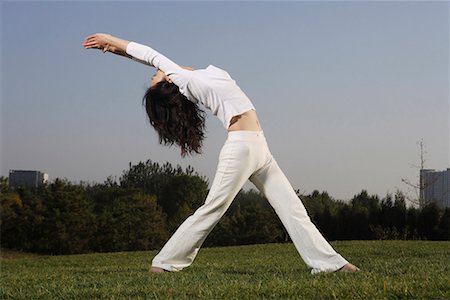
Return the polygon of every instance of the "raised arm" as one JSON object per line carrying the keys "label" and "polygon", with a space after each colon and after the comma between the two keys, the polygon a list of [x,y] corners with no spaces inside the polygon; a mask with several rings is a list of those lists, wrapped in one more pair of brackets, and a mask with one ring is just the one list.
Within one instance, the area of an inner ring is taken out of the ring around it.
{"label": "raised arm", "polygon": [[192,68],[182,67],[150,47],[113,36],[109,34],[97,33],[86,38],[83,45],[86,49],[99,49],[105,52],[109,52],[131,58],[137,61],[154,67],[161,70],[163,72],[172,80],[172,82],[178,86],[182,92],[186,91],[187,83],[192,76],[191,72]]}
{"label": "raised arm", "polygon": [[141,62],[152,66],[162,71],[168,75],[181,69],[192,70],[192,68],[180,66],[150,47],[113,36],[109,34],[97,33],[86,38],[83,44],[86,49],[98,49],[104,52],[110,52],[116,54],[133,58]]}

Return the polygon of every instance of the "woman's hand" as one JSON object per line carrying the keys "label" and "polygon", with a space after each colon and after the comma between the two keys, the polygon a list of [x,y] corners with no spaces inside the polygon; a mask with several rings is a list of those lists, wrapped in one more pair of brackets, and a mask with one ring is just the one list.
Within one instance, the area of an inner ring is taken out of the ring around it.
{"label": "woman's hand", "polygon": [[129,41],[113,36],[109,34],[98,33],[87,37],[82,45],[87,49],[99,49],[105,52],[112,52],[112,53],[128,57],[131,57],[126,54],[126,50],[129,43]]}
{"label": "woman's hand", "polygon": [[108,34],[99,33],[86,37],[86,39],[83,44],[83,47],[87,49],[99,49],[103,51],[104,52],[111,51],[109,52],[114,52],[118,49],[112,45],[111,44],[111,38],[112,36]]}

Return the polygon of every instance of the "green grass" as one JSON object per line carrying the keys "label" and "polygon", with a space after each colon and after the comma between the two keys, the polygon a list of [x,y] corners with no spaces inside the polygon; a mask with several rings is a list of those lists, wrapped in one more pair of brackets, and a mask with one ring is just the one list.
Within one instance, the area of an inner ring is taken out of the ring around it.
{"label": "green grass", "polygon": [[193,265],[189,268],[177,273],[150,274],[146,271],[155,252],[130,252],[59,256],[42,256],[2,251],[0,298],[8,299],[168,299],[204,298],[209,299],[292,298],[301,299],[450,299],[450,242],[412,241],[338,241],[332,243],[333,247],[350,261],[362,269],[360,273],[334,273],[311,275],[292,244],[275,244],[202,249]]}

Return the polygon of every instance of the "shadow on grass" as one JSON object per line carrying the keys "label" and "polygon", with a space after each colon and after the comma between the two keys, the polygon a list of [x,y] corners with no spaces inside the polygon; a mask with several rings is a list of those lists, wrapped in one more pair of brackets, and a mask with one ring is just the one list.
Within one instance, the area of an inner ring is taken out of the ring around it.
{"label": "shadow on grass", "polygon": [[230,275],[248,275],[252,276],[256,275],[256,273],[255,271],[243,270],[229,269],[225,269],[227,270],[220,270],[219,272],[223,274]]}

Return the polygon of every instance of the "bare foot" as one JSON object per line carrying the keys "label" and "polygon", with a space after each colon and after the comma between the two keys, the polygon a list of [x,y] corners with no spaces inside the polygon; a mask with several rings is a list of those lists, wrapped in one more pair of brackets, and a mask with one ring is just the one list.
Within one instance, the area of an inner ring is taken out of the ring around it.
{"label": "bare foot", "polygon": [[360,269],[352,264],[350,263],[348,263],[341,268],[336,271],[337,272],[356,272],[360,271]]}
{"label": "bare foot", "polygon": [[157,267],[155,267],[151,266],[149,270],[149,272],[154,273],[164,273],[165,271],[164,269]]}

